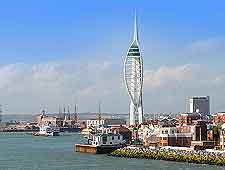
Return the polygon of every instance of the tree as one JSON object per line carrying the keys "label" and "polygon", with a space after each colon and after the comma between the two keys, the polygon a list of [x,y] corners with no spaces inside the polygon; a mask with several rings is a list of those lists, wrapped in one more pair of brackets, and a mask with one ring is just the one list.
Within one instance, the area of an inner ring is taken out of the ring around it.
{"label": "tree", "polygon": [[220,137],[221,126],[219,125],[215,126],[213,128],[213,137],[215,141],[218,141]]}

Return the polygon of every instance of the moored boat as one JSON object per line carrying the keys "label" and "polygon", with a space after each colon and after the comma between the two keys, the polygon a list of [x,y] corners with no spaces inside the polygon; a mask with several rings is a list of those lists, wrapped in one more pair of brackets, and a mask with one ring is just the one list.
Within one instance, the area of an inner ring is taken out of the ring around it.
{"label": "moored boat", "polygon": [[81,133],[81,134],[85,135],[89,135],[94,132],[93,131],[93,130],[89,128],[86,128],[82,130]]}
{"label": "moored boat", "polygon": [[53,126],[42,126],[41,128],[40,126],[40,131],[38,132],[33,133],[34,136],[59,136],[60,131],[59,127]]}
{"label": "moored boat", "polygon": [[122,135],[118,134],[114,134],[110,133],[112,134],[94,134],[89,136],[88,140],[88,144],[75,144],[75,148],[76,152],[81,152],[99,154],[105,154],[110,153],[115,150],[122,147],[126,146],[126,141],[124,140]]}

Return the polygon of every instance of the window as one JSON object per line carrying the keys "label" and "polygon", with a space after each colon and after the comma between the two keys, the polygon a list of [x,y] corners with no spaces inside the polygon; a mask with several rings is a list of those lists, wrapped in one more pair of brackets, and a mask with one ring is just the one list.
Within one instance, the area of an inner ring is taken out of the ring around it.
{"label": "window", "polygon": [[140,53],[138,52],[134,52],[136,53],[128,53],[128,56],[140,56]]}
{"label": "window", "polygon": [[132,48],[134,49],[130,49],[129,52],[139,52],[139,49],[137,48]]}
{"label": "window", "polygon": [[118,136],[118,140],[120,140],[120,136]]}
{"label": "window", "polygon": [[135,44],[132,44],[131,48],[137,48],[139,47]]}
{"label": "window", "polygon": [[114,136],[112,136],[112,140],[114,140]]}
{"label": "window", "polygon": [[168,130],[166,130],[165,133],[168,134]]}
{"label": "window", "polygon": [[106,144],[107,140],[107,136],[103,136],[102,140],[103,138],[103,144]]}

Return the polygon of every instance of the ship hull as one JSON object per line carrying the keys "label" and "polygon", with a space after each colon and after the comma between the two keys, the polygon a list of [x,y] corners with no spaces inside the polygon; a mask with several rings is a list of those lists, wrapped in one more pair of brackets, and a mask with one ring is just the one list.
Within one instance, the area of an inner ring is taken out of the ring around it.
{"label": "ship hull", "polygon": [[77,132],[81,132],[81,128],[77,127],[77,128],[63,127],[61,127],[60,130],[60,132],[65,132],[72,133]]}
{"label": "ship hull", "polygon": [[108,154],[117,149],[124,147],[126,145],[111,145],[97,146],[89,145],[75,144],[75,151],[78,152],[86,153],[99,154]]}

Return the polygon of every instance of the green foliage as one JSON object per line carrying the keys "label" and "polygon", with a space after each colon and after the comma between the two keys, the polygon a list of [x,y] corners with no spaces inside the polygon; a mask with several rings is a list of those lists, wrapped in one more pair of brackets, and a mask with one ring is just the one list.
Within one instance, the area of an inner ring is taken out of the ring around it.
{"label": "green foliage", "polygon": [[218,141],[220,137],[221,125],[216,125],[218,126],[215,126],[212,128],[213,132],[214,140],[217,141]]}

